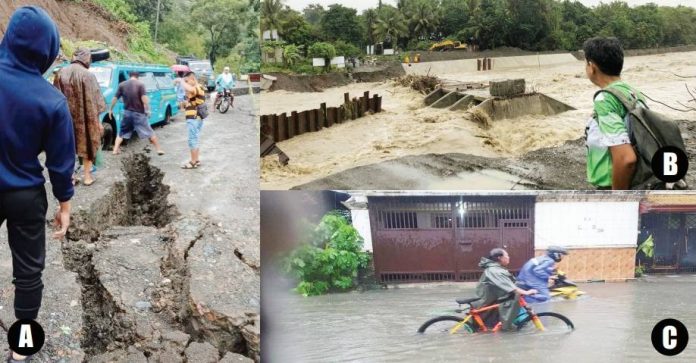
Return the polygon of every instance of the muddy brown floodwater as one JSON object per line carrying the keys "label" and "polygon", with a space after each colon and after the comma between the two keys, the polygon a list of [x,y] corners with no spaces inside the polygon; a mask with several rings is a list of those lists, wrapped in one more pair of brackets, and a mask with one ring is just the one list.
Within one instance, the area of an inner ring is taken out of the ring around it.
{"label": "muddy brown floodwater", "polygon": [[[552,115],[526,115],[508,119],[492,121],[489,128],[482,127],[471,113],[426,107],[421,94],[390,81],[352,84],[313,93],[281,91],[262,93],[261,114],[289,112],[315,108],[323,101],[330,107],[340,105],[345,91],[354,96],[368,90],[383,97],[382,112],[313,133],[308,133],[277,143],[291,160],[285,167],[279,164],[276,156],[261,159],[261,189],[268,189],[426,189],[439,188],[462,189],[519,189],[521,185],[534,189],[594,189],[586,182],[584,134],[586,123],[592,112],[592,95],[598,90],[584,75],[584,63],[567,54],[557,56],[561,61],[542,68],[523,64],[483,73],[459,67],[457,62],[442,64],[422,63],[425,71],[434,66],[429,74],[454,83],[487,83],[491,80],[525,78],[528,91],[536,91],[577,109]],[[678,102],[687,103],[691,98],[685,87],[686,83],[693,89],[693,81],[672,74],[693,75],[696,69],[695,52],[626,57],[622,78],[653,99],[679,108]],[[679,121],[690,160],[696,155],[696,140],[694,136],[693,112],[679,112],[649,100],[650,108]],[[530,110],[536,107],[523,101],[512,108]],[[686,180],[696,186],[696,173],[688,173]],[[498,176],[478,172],[483,169],[496,169]],[[504,59],[514,65],[515,59]],[[488,90],[479,90],[484,96]]]}
{"label": "muddy brown floodwater", "polygon": [[[696,287],[696,275],[649,277],[635,282],[579,284],[588,295],[577,300],[553,302],[549,310],[558,312],[571,319],[577,329],[569,333],[503,333],[472,335],[451,335],[445,334],[421,335],[415,332],[422,323],[436,315],[453,315],[449,311],[457,308],[454,298],[474,296],[474,284],[423,285],[394,289],[328,295],[319,297],[305,298],[279,290],[269,291],[264,287],[264,301],[273,301],[264,307],[264,314],[271,310],[273,315],[265,316],[264,355],[271,362],[337,362],[348,361],[371,362],[588,362],[648,362],[667,361],[667,357],[661,355],[654,350],[650,337],[653,326],[659,321],[666,318],[678,319],[690,330],[696,329],[696,317],[693,313],[693,292]],[[670,361],[695,361],[696,347],[692,342],[681,354]]]}

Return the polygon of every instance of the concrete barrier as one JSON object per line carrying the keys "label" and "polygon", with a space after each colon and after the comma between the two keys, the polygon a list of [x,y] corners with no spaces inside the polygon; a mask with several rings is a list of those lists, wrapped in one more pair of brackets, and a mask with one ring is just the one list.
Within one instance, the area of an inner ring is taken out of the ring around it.
{"label": "concrete barrier", "polygon": [[466,96],[460,99],[452,105],[449,109],[451,111],[468,110],[473,103],[474,106],[480,104],[480,100],[479,102],[473,95],[466,95]]}
{"label": "concrete barrier", "polygon": [[[492,72],[502,70],[522,68],[535,68],[553,66],[563,64],[570,64],[580,62],[571,53],[563,53],[559,54],[547,54],[520,56],[504,57],[492,58]],[[462,60],[441,61],[411,64],[411,66],[404,66],[404,71],[408,74],[427,75],[425,74],[434,75],[477,72],[477,59],[460,59]]]}
{"label": "concrete barrier", "polygon": [[424,102],[426,106],[429,106],[439,99],[444,96],[447,92],[441,88],[437,88],[430,93],[425,97]]}
{"label": "concrete barrier", "polygon": [[430,105],[430,107],[435,108],[445,108],[449,107],[464,97],[466,95],[458,92],[449,92],[439,99]]}
{"label": "concrete barrier", "polygon": [[532,93],[506,98],[490,98],[476,107],[490,116],[491,120],[498,120],[515,118],[527,115],[553,115],[572,110],[576,110],[573,107],[540,93]]}

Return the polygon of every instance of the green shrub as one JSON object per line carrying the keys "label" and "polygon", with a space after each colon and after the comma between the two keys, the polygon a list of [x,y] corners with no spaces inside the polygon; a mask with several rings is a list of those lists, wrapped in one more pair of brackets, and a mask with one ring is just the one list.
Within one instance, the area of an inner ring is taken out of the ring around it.
{"label": "green shrub", "polygon": [[362,251],[363,240],[355,228],[347,222],[345,218],[335,211],[324,216],[309,238],[309,242],[303,244],[292,252],[285,261],[285,272],[296,279],[298,284],[294,291],[305,296],[319,295],[333,291],[345,291],[356,286],[358,271],[367,267],[370,261],[369,254]]}
{"label": "green shrub", "polygon": [[298,46],[297,46],[293,44],[289,44],[291,45],[286,45],[283,50],[283,54],[284,62],[288,65],[292,66],[298,62],[302,59]]}
{"label": "green shrub", "polygon": [[348,43],[339,39],[338,41],[334,42],[334,46],[335,50],[337,56],[343,56],[347,58],[352,57],[359,57],[362,53],[360,49],[352,43]]}

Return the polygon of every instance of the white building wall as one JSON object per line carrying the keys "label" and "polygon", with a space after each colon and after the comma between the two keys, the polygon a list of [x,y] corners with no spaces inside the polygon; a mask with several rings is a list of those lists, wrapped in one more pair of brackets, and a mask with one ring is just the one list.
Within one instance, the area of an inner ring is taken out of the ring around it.
{"label": "white building wall", "polygon": [[352,224],[363,238],[364,240],[364,250],[369,251],[373,250],[372,246],[371,231],[369,213],[367,209],[352,209],[351,212]]}
{"label": "white building wall", "polygon": [[638,232],[639,202],[536,202],[535,207],[535,249],[542,249],[552,245],[571,247],[635,247]]}

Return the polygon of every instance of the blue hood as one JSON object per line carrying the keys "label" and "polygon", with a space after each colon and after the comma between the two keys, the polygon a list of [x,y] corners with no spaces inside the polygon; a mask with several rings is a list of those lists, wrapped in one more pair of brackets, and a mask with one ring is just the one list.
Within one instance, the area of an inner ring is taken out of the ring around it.
{"label": "blue hood", "polygon": [[12,15],[2,42],[0,46],[0,61],[17,68],[30,72],[37,72],[42,74],[48,70],[55,60],[59,52],[60,46],[60,39],[57,27],[46,12],[41,8],[34,6],[27,6],[19,9]]}
{"label": "blue hood", "polygon": [[54,62],[59,51],[60,42],[57,27],[46,12],[42,8],[30,6],[19,8],[11,17],[0,47],[0,74],[2,78],[0,85],[0,109],[3,115],[0,119],[0,192],[39,187],[44,185],[43,167],[38,159],[39,153],[46,152],[45,164],[50,178],[54,196],[61,202],[69,200],[74,194],[71,178],[74,170],[75,152],[74,133],[71,116],[65,96],[42,77]]}

